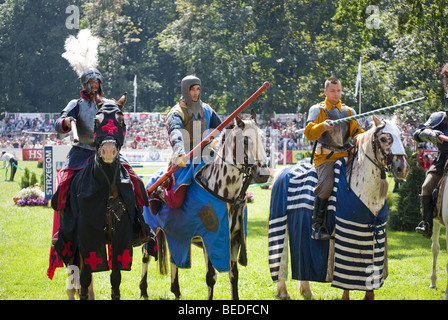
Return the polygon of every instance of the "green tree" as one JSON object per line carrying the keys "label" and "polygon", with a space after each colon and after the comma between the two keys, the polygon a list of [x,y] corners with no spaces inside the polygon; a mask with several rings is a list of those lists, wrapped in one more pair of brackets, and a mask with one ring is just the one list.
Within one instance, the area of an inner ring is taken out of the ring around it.
{"label": "green tree", "polygon": [[37,1],[29,0],[6,0],[0,6],[0,60],[2,64],[0,83],[2,90],[0,97],[0,113],[7,111],[12,112],[16,111],[27,112],[54,112],[61,110],[76,90],[77,84],[61,55],[63,51],[63,39],[70,34],[70,30],[64,26],[67,18],[66,9],[74,1],[59,1],[41,0]]}

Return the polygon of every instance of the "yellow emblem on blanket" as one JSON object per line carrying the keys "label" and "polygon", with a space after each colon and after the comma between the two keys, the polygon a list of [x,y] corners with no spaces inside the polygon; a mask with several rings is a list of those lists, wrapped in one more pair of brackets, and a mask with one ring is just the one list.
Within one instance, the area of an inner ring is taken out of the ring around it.
{"label": "yellow emblem on blanket", "polygon": [[199,216],[202,223],[207,230],[215,233],[218,231],[219,225],[219,221],[216,213],[211,203],[209,202],[202,207],[197,211],[197,215]]}

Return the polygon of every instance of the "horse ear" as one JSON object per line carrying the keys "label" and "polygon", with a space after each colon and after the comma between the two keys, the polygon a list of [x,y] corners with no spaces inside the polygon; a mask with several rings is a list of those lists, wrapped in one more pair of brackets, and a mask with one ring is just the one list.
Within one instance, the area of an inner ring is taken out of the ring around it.
{"label": "horse ear", "polygon": [[98,109],[102,106],[103,102],[100,97],[98,93],[98,92],[95,91],[94,96],[94,102],[95,104]]}
{"label": "horse ear", "polygon": [[251,109],[251,117],[255,122],[256,124],[257,122],[257,115],[255,111],[253,110],[255,109]]}
{"label": "horse ear", "polygon": [[237,115],[235,119],[237,124],[240,129],[244,129],[245,125],[241,118],[238,116]]}
{"label": "horse ear", "polygon": [[380,126],[382,124],[382,120],[376,116],[374,115],[372,115],[372,118],[374,122],[376,127]]}
{"label": "horse ear", "polygon": [[127,101],[127,92],[125,92],[122,96],[116,103],[120,108],[121,109],[123,109]]}

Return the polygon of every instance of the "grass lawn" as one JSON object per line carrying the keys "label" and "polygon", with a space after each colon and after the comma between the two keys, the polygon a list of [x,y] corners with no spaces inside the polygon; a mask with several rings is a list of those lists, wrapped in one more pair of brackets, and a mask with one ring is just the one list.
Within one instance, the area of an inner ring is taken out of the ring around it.
{"label": "grass lawn", "polygon": [[[17,207],[12,199],[20,189],[18,182],[24,171],[19,169],[14,182],[0,181],[1,194],[0,199],[0,299],[31,300],[66,299],[65,286],[66,277],[64,268],[58,268],[52,281],[46,276],[50,247],[53,213],[51,207]],[[445,237],[441,237],[441,251],[437,264],[438,276],[437,289],[429,289],[432,260],[430,241],[412,232],[396,232],[388,229],[388,255],[389,275],[381,289],[375,292],[375,298],[381,300],[443,300],[447,277],[446,270],[447,255]],[[255,202],[248,204],[248,267],[240,267],[239,299],[268,300],[276,299],[274,295],[276,287],[270,277],[267,256],[267,228],[270,198],[270,191],[254,186],[248,190],[254,193]],[[205,281],[205,269],[202,251],[193,246],[192,251],[192,268],[179,271],[181,291],[184,299],[202,300],[207,298],[207,287]],[[121,298],[131,300],[140,299],[139,284],[141,269],[141,253],[139,248],[134,248],[134,261],[130,272],[122,272]],[[174,299],[174,295],[170,291],[170,281],[169,276],[158,275],[156,264],[152,261],[149,272],[148,291],[151,300]],[[312,289],[317,300],[339,300],[343,291],[331,287],[330,284],[312,283]],[[97,299],[104,300],[110,299],[109,273],[94,273],[94,286]],[[220,273],[215,288],[215,299],[226,300],[231,298],[230,287],[227,273]],[[303,299],[298,293],[295,281],[289,280],[287,284],[292,300]],[[19,167],[28,167],[33,172],[41,173],[42,169],[37,169],[37,162],[20,161]],[[156,170],[153,168],[135,168],[138,174],[150,174]],[[355,291],[350,294],[353,299],[362,299],[364,293]]]}

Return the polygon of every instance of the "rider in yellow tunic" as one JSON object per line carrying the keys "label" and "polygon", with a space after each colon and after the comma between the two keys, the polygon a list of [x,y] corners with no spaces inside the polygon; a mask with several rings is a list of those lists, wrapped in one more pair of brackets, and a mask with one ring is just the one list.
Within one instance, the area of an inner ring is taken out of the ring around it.
{"label": "rider in yellow tunic", "polygon": [[348,156],[348,149],[351,147],[350,138],[355,139],[357,135],[364,132],[360,127],[357,121],[353,120],[336,125],[331,124],[331,120],[336,120],[357,114],[353,109],[341,103],[342,90],[340,80],[336,78],[329,78],[325,83],[325,90],[326,100],[310,108],[309,115],[304,133],[308,140],[317,141],[318,145],[314,154],[314,163],[318,177],[317,187],[313,190],[316,195],[314,206],[313,219],[313,229],[312,238],[318,240],[328,240],[330,236],[323,223],[325,217],[328,199],[331,195],[334,183],[334,162],[341,158]]}

